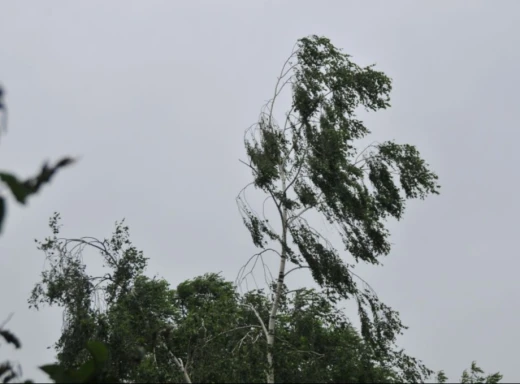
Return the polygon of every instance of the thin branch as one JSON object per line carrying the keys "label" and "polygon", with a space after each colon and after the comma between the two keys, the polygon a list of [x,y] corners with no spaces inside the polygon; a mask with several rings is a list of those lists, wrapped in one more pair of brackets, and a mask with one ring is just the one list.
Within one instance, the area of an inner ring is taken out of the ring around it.
{"label": "thin branch", "polygon": [[[289,189],[296,181],[302,169],[305,164],[305,160],[301,160],[297,171],[294,177],[289,183],[286,187],[283,192],[285,194]],[[290,173],[294,170],[292,169],[288,172]],[[304,156],[306,155],[305,153]]]}
{"label": "thin branch", "polygon": [[231,353],[234,354],[237,349],[240,349],[243,343],[247,337],[251,337],[250,335],[251,331],[249,331],[242,337],[232,350]]}
{"label": "thin branch", "polygon": [[[272,116],[273,108],[272,108],[279,93],[278,91],[278,87],[282,78],[284,78],[288,72],[294,68],[294,66],[291,66],[288,71],[287,70],[284,74],[284,69],[291,59],[295,56],[295,51],[293,46],[293,51],[289,57],[287,59],[282,67],[280,74],[280,77],[279,77],[275,86],[275,94],[273,98],[269,103],[271,106],[269,117],[268,121],[270,126],[272,120]],[[284,86],[286,83],[285,81]],[[283,85],[282,88],[283,90]]]}
{"label": "thin branch", "polygon": [[316,355],[320,357],[321,358],[325,357],[325,354],[323,354],[310,350],[308,351],[300,350],[295,347],[289,342],[279,337],[275,336],[275,338],[293,349],[293,351],[301,353],[307,353]]}
{"label": "thin branch", "polygon": [[284,133],[287,128],[287,124],[290,120],[291,115],[296,117],[296,115],[292,115],[292,111],[294,110],[294,106],[292,106],[290,110],[286,113],[286,119],[284,125]]}
{"label": "thin branch", "polygon": [[317,198],[318,201],[317,204],[313,205],[314,206],[309,206],[303,209],[298,213],[292,216],[288,219],[288,226],[293,220],[301,218],[302,215],[309,210],[314,208],[320,205],[321,203],[319,200],[321,197],[323,193],[320,193]]}
{"label": "thin branch", "polygon": [[240,348],[247,337],[248,337],[252,340],[252,344],[254,344],[257,342],[259,338],[262,334],[261,332],[257,334],[256,338],[254,340],[251,336],[252,330],[248,332],[243,336],[237,344],[232,350],[232,354],[234,354],[236,350],[240,349]]}
{"label": "thin branch", "polygon": [[[257,217],[259,217],[259,215],[255,210],[250,204],[247,199],[245,192],[247,185],[241,192],[242,196],[243,194],[243,199],[239,194],[236,198],[238,208],[241,215],[243,218],[246,210],[248,210],[252,213]],[[249,183],[248,186],[252,184],[254,183]]]}
{"label": "thin branch", "polygon": [[10,313],[4,322],[0,325],[0,329],[3,329],[6,324],[10,321],[14,314],[15,313]]}
{"label": "thin branch", "polygon": [[264,262],[262,254],[260,257],[262,261],[263,268],[264,274],[264,280],[267,286],[268,285],[269,287],[269,284],[266,273],[266,268],[271,278],[270,282],[274,281],[274,278],[272,274],[268,265]]}
{"label": "thin branch", "polygon": [[300,220],[304,222],[312,233],[319,238],[323,240],[326,245],[329,249],[335,249],[331,242],[326,238],[318,231],[313,227],[311,226],[310,225],[306,219],[302,217],[298,217],[298,220]]}
{"label": "thin branch", "polygon": [[[104,243],[92,237],[82,237],[84,238],[74,239],[76,238],[69,239],[61,238],[57,240],[60,241],[65,241],[65,243],[63,247],[66,252],[67,250],[66,248],[68,244],[73,242],[77,242],[81,244],[88,245],[98,249],[99,250],[108,257],[109,257],[113,264],[117,266],[117,262],[113,255],[105,248]],[[90,241],[88,241],[84,239],[93,239]],[[97,242],[103,246],[96,245]],[[74,249],[76,246],[72,248]]]}
{"label": "thin branch", "polygon": [[[240,159],[239,158],[239,162],[243,163],[245,165],[250,168],[254,171],[256,172],[256,168],[255,170],[250,164],[248,164],[242,160]],[[247,185],[253,184],[253,182],[252,182]],[[247,188],[247,186],[243,188],[243,189]]]}
{"label": "thin branch", "polygon": [[298,292],[303,290],[307,290],[309,288],[297,288],[299,289],[290,290],[286,292],[286,296],[287,295],[294,292]]}
{"label": "thin branch", "polygon": [[261,328],[260,326],[256,325],[245,325],[247,326],[242,326],[234,328],[233,329],[222,332],[212,337],[211,337],[205,341],[204,346],[216,338],[225,334],[226,334],[239,330],[249,328]]}
{"label": "thin branch", "polygon": [[[358,164],[358,158],[363,155],[363,153],[369,149],[370,148],[376,146],[373,144],[381,144],[377,141],[374,141],[362,150],[356,157],[354,161],[354,165]],[[365,158],[361,159],[364,160],[364,159]]]}
{"label": "thin branch", "polygon": [[353,275],[357,278],[367,287],[368,287],[369,291],[371,291],[371,293],[377,296],[377,295],[376,291],[372,288],[368,282],[355,273],[350,269],[349,268],[349,273]]}
{"label": "thin branch", "polygon": [[[263,253],[270,251],[275,253],[279,256],[281,257],[280,253],[276,250],[271,248],[266,248],[260,252],[255,254],[249,258],[247,262],[239,269],[239,272],[235,281],[235,285],[239,286],[241,283],[250,272],[244,276],[243,273],[250,262],[255,258],[257,258],[257,259],[263,255]],[[253,267],[250,271],[252,271],[256,265],[256,260]]]}
{"label": "thin branch", "polygon": [[301,269],[306,269],[311,267],[308,266],[300,266],[296,267],[292,269],[287,272],[286,272],[284,276],[286,277],[290,272]]}
{"label": "thin branch", "polygon": [[248,307],[252,310],[259,321],[261,325],[263,331],[266,337],[267,340],[269,335],[269,334],[264,322],[259,314],[252,304],[245,305]]}

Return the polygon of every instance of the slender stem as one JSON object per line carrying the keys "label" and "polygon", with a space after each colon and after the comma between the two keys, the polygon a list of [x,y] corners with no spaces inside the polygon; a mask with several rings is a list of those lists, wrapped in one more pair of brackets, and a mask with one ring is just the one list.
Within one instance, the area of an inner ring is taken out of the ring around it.
{"label": "slender stem", "polygon": [[[288,216],[286,207],[280,202],[278,206],[281,214],[282,228],[281,253],[278,278],[276,284],[276,289],[272,306],[270,312],[268,325],[267,352],[268,368],[267,379],[268,383],[275,383],[275,377],[273,355],[275,336],[276,317],[279,307],[280,299],[284,282],[286,262],[287,257],[286,252],[287,237],[288,231],[287,222]],[[282,191],[286,192],[286,174],[282,164],[280,164],[279,169],[282,187]]]}
{"label": "slender stem", "polygon": [[259,321],[262,327],[262,329],[267,339],[268,339],[269,333],[266,327],[264,322],[258,312],[254,307],[253,305],[249,305],[249,308],[252,310]]}
{"label": "slender stem", "polygon": [[300,266],[293,268],[286,273],[285,272],[285,277],[292,272],[298,270],[302,269],[311,268],[308,266]]}

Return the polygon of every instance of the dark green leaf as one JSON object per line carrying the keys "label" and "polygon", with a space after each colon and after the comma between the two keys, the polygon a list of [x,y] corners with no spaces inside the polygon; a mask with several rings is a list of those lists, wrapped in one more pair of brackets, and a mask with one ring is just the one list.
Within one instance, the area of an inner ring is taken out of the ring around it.
{"label": "dark green leaf", "polygon": [[104,363],[108,358],[108,351],[106,346],[102,343],[98,341],[89,341],[87,344],[87,349],[93,357],[94,361],[98,364]]}
{"label": "dark green leaf", "polygon": [[13,344],[18,350],[21,346],[21,344],[18,338],[11,332],[7,330],[1,330],[0,328],[0,336],[2,336],[5,340],[8,343]]}
{"label": "dark green leaf", "polygon": [[31,193],[31,189],[26,186],[24,182],[18,180],[18,178],[11,174],[2,172],[0,175],[0,180],[4,182],[8,187],[11,192],[17,201],[22,204],[26,204],[26,199]]}
{"label": "dark green leaf", "polygon": [[56,383],[64,383],[69,382],[70,377],[66,374],[65,369],[58,364],[48,364],[50,365],[45,365],[40,367],[41,370],[48,374],[51,379]]}

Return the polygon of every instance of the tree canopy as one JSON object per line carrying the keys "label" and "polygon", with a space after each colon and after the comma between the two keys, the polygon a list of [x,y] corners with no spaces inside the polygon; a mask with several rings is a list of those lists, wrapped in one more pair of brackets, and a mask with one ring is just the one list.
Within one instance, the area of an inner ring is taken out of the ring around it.
{"label": "tree canopy", "polygon": [[[54,214],[49,223],[53,234],[37,244],[38,248],[45,253],[47,262],[41,281],[36,284],[29,299],[30,306],[55,305],[65,310],[62,334],[56,344],[57,364],[42,367],[57,382],[70,382],[76,377],[84,378],[74,382],[265,382],[267,340],[257,320],[257,315],[267,322],[273,300],[262,290],[253,290],[241,294],[234,283],[225,280],[220,274],[210,273],[181,282],[175,289],[163,278],[146,276],[147,257],[130,242],[129,229],[123,222],[116,223],[116,229],[110,238],[102,240],[86,237],[70,239],[60,237],[59,214]],[[278,382],[361,383],[390,383],[411,382],[396,359],[384,358],[358,332],[338,306],[331,302],[325,292],[304,288],[291,292],[283,286],[279,309],[274,361]],[[486,376],[474,361],[470,373],[464,371],[461,383],[497,383],[502,379],[499,373]],[[87,273],[87,262],[84,252],[88,247],[95,251],[104,262],[104,270],[97,276]],[[447,382],[446,375],[441,370],[436,377],[438,382]],[[96,359],[103,362],[96,366]]]}
{"label": "tree canopy", "polygon": [[[131,244],[127,227],[119,222],[111,239],[101,241],[89,238],[69,239],[59,238],[59,216],[55,215],[49,222],[54,234],[38,244],[47,257],[48,267],[42,274],[42,280],[35,287],[29,301],[31,306],[38,308],[43,304],[57,305],[64,309],[65,315],[62,334],[56,345],[58,363],[66,369],[77,369],[90,358],[85,346],[89,340],[101,341],[109,350],[108,365],[101,375],[122,382],[265,382],[265,356],[266,340],[255,316],[268,319],[270,300],[263,291],[256,290],[240,295],[235,286],[217,274],[208,274],[181,283],[173,290],[164,279],[145,277],[146,257]],[[290,294],[285,291],[281,301],[277,350],[279,357],[276,361],[280,382],[389,382],[397,377],[393,368],[378,361],[372,349],[363,340],[341,311],[334,307],[323,294],[309,288]],[[88,275],[82,252],[85,245],[97,249],[107,268],[104,274],[97,276]]]}

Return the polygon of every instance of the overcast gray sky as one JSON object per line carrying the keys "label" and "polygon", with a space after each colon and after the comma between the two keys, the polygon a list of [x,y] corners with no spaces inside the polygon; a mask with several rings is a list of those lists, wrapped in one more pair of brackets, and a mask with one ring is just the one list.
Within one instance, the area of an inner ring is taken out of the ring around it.
{"label": "overcast gray sky", "polygon": [[[82,156],[79,164],[64,171],[23,209],[11,202],[6,228],[0,240],[2,309],[0,320],[12,312],[16,313],[8,326],[22,338],[22,351],[0,348],[0,361],[9,355],[22,364],[26,378],[48,380],[35,367],[53,361],[52,345],[60,335],[61,311],[54,309],[28,310],[26,301],[43,268],[43,254],[35,249],[34,239],[48,236],[47,220],[55,210],[62,214],[65,235],[109,237],[115,221],[126,217],[134,244],[150,258],[148,273],[165,277],[174,285],[202,273],[222,271],[231,280],[254,249],[236,208],[235,195],[252,177],[238,159],[244,158],[243,131],[256,120],[261,106],[271,97],[278,72],[297,39],[312,34],[325,35],[363,66],[373,63],[393,79],[392,109],[365,116],[374,138],[416,145],[425,159],[440,176],[442,195],[409,204],[404,220],[391,224],[393,249],[382,267],[359,268],[363,277],[371,283],[384,302],[400,312],[403,322],[411,327],[398,343],[434,370],[444,369],[450,379],[457,379],[474,359],[487,371],[502,371],[505,382],[520,382],[518,367],[520,268],[517,249],[519,206],[518,195],[520,53],[520,1],[231,1],[50,1],[2,1],[0,8],[0,80],[8,91],[9,131],[1,140],[0,167],[26,177],[34,174],[44,159],[57,159],[62,155]],[[301,273],[298,284],[308,284],[311,278]]]}

